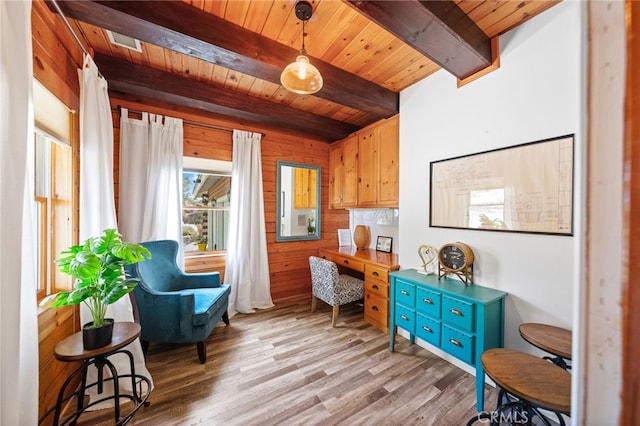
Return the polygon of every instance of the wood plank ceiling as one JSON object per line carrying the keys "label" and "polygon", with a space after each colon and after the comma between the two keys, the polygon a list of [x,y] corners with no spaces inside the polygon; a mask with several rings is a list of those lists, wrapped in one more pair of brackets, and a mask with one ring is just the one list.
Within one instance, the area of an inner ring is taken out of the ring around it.
{"label": "wood plank ceiling", "polygon": [[[311,63],[319,69],[324,79],[324,87],[315,95],[297,95],[286,90],[278,83],[281,70],[296,57],[302,44],[302,23],[294,14],[296,0],[244,0],[126,1],[46,1],[52,11],[57,12],[56,4],[68,19],[84,44],[95,52],[95,60],[115,97],[142,101],[148,104],[173,104],[221,117],[289,131],[319,140],[336,141],[362,127],[398,113],[398,93],[442,68],[459,78],[467,77],[491,65],[491,39],[515,27],[559,2],[555,0],[448,0],[428,1],[406,0],[390,1],[312,0],[313,16],[306,24],[305,46]],[[105,29],[141,40],[141,52],[121,47],[110,42]]]}

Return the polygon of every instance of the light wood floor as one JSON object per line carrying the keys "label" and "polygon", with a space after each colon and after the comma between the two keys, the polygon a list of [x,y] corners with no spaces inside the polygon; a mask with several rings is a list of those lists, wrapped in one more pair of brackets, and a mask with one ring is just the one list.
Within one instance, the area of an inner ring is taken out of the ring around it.
{"label": "light wood floor", "polygon": [[[389,352],[389,337],[363,321],[363,307],[353,304],[342,307],[336,328],[331,328],[331,308],[320,302],[316,313],[310,313],[310,303],[299,302],[277,307],[251,315],[237,315],[231,318],[231,326],[217,326],[208,340],[208,359],[205,365],[199,364],[195,344],[182,346],[151,344],[147,357],[147,367],[153,378],[155,388],[149,398],[150,406],[141,408],[129,424],[142,425],[432,425],[465,425],[468,419],[475,415],[475,378],[417,345],[410,345],[404,337],[396,337],[396,352]],[[485,385],[485,409],[495,408],[496,391]],[[100,424],[100,413],[94,413],[86,420],[80,419],[79,424]]]}

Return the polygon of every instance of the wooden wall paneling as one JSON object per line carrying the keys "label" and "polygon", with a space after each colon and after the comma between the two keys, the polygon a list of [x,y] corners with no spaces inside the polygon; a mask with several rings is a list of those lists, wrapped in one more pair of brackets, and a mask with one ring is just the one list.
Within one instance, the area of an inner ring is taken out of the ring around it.
{"label": "wooden wall paneling", "polygon": [[[32,6],[32,25],[33,69],[34,77],[67,106],[70,110],[79,111],[79,83],[77,71],[82,65],[82,52],[64,24],[58,16],[53,15],[41,0],[35,0]],[[54,403],[59,389],[69,373],[78,366],[71,363],[62,363],[56,360],[53,354],[53,348],[57,342],[79,330],[79,322],[78,307],[43,309],[39,310],[38,319],[39,353],[39,399],[38,416],[42,416]],[[71,196],[71,201],[67,199],[64,203],[71,203],[72,218],[72,242],[78,242],[78,235],[79,153],[79,126],[76,113],[72,125],[72,151],[71,164],[64,165],[73,175],[73,188],[65,188],[65,197]],[[53,419],[49,418],[44,424],[50,424]],[[65,205],[66,215],[70,206]]]}
{"label": "wooden wall paneling", "polygon": [[[265,224],[270,275],[272,299],[276,302],[310,296],[310,275],[307,257],[317,253],[319,247],[337,244],[337,229],[349,227],[349,216],[347,210],[328,210],[328,182],[329,144],[297,135],[265,128],[247,128],[241,123],[231,123],[208,116],[193,114],[186,114],[181,111],[163,109],[156,106],[147,108],[145,105],[112,96],[111,103],[114,108],[118,105],[134,111],[146,110],[150,112],[182,118],[191,122],[232,128],[234,127],[267,134],[262,140],[262,160]],[[276,162],[282,160],[317,165],[321,167],[321,239],[310,241],[276,242],[275,234],[276,224]],[[184,127],[184,154],[206,158],[232,160],[232,135],[230,131],[210,128],[201,125],[185,122]],[[119,117],[114,112],[114,130],[115,146],[119,145]],[[201,271],[221,267],[209,264],[204,260],[197,260],[197,268]],[[117,163],[114,162],[114,179],[117,183]]]}
{"label": "wooden wall paneling", "polygon": [[640,303],[640,290],[635,279],[640,271],[640,223],[637,219],[640,215],[640,127],[637,122],[640,115],[640,69],[637,65],[640,51],[640,4],[634,1],[626,0],[627,43],[627,66],[625,116],[625,138],[624,169],[629,172],[625,174],[624,190],[626,203],[624,224],[627,250],[626,271],[623,287],[622,308],[622,377],[621,404],[619,425],[636,425],[640,416],[640,408],[638,404],[640,397],[640,369],[637,362],[640,356],[640,336],[637,331],[640,326],[640,314],[637,308]]}

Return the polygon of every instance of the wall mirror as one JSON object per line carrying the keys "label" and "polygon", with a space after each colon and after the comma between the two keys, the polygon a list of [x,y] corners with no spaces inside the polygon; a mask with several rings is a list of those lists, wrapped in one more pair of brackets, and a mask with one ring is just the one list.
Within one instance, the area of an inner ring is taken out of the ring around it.
{"label": "wall mirror", "polygon": [[277,161],[277,198],[276,241],[305,240],[316,240],[320,238],[320,167],[306,164]]}

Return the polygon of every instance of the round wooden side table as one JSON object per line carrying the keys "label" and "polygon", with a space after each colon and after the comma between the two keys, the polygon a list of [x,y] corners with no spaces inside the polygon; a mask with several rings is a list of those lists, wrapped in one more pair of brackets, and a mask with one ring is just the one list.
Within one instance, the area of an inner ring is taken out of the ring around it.
{"label": "round wooden side table", "polygon": [[566,361],[570,361],[572,356],[572,332],[566,329],[546,324],[536,323],[524,323],[519,326],[520,334],[524,340],[536,347],[554,356],[555,357],[542,357],[567,370],[572,367]]}
{"label": "round wooden side table", "polygon": [[500,390],[498,397],[498,407],[491,413],[483,412],[469,421],[468,426],[481,419],[491,419],[491,424],[508,423],[516,423],[531,424],[533,417],[538,417],[544,425],[551,426],[549,419],[541,413],[540,409],[554,412],[558,418],[558,423],[562,426],[566,425],[562,415],[570,415],[571,407],[571,374],[558,366],[534,355],[509,349],[495,348],[484,352],[480,358],[486,375],[492,379]]}
{"label": "round wooden side table", "polygon": [[[123,349],[140,335],[140,325],[133,322],[115,322],[112,341],[109,345],[93,350],[84,350],[82,339],[82,332],[78,332],[57,343],[54,349],[55,358],[64,362],[82,361],[82,365],[68,376],[60,390],[54,412],[53,426],[66,423],[75,424],[79,417],[90,407],[105,401],[113,400],[114,412],[114,423],[120,425],[127,423],[142,405],[148,405],[147,401],[151,388],[151,381],[146,377],[135,373],[134,361],[133,356],[128,350]],[[84,401],[85,390],[95,386],[99,395],[103,393],[103,386],[106,381],[113,381],[113,393],[90,403],[85,406]],[[115,354],[123,354],[128,356],[131,374],[119,374],[116,368],[108,358]],[[77,398],[76,411],[68,415],[62,421],[60,418],[63,404],[75,396]],[[65,397],[65,390],[79,374],[82,378],[78,390]],[[119,385],[120,379],[131,379],[131,394],[120,392]],[[86,383],[88,368],[93,365],[97,368],[97,381],[92,383]],[[124,401],[133,401],[133,409],[121,417],[120,404]],[[111,373],[111,377],[104,377],[104,370],[105,366]],[[40,421],[44,419],[50,413],[47,413]]]}

